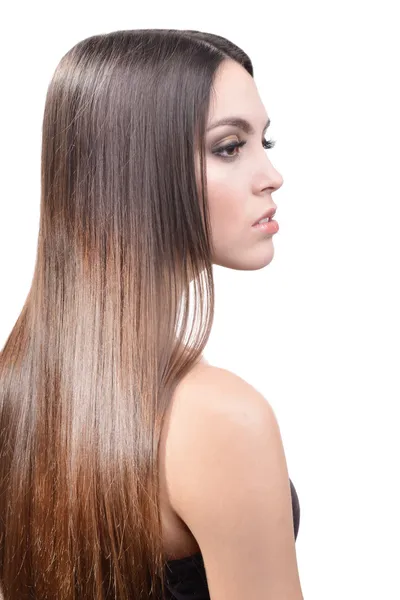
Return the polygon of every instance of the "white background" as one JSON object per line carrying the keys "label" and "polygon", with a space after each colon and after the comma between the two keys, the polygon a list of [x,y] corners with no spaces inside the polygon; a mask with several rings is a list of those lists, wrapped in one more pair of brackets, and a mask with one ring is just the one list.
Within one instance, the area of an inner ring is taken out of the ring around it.
{"label": "white background", "polygon": [[278,141],[269,156],[285,180],[274,196],[280,230],[274,238],[275,255],[269,266],[258,271],[238,272],[215,266],[217,300],[215,322],[205,356],[210,363],[234,371],[258,388],[273,406],[281,428],[290,475],[300,498],[301,520],[296,546],[304,600],[400,599],[398,410],[400,402],[399,186],[400,100],[398,91],[400,67],[399,19],[395,17],[395,2],[284,2],[204,2],[188,5],[172,2],[82,2],[19,2],[2,9],[0,47],[1,93],[0,296],[0,349],[14,325],[28,293],[33,272],[39,221],[41,129],[46,90],[58,61],[74,44],[88,36],[120,29],[149,28],[198,29],[226,36],[245,50],[253,61],[257,87],[272,123],[267,135]]}

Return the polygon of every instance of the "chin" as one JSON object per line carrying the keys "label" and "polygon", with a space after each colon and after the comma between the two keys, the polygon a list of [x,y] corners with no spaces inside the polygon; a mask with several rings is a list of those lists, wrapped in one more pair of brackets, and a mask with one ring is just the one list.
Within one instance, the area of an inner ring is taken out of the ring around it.
{"label": "chin", "polygon": [[[223,252],[218,253],[213,259],[213,264],[234,270],[243,271],[253,271],[262,269],[270,264],[273,260],[275,251],[272,237],[268,237],[260,243],[245,247],[241,246],[240,248],[236,247],[234,252],[227,249]],[[232,244],[231,248],[235,247]]]}
{"label": "chin", "polygon": [[218,260],[212,262],[215,264],[227,268],[240,271],[254,271],[262,269],[267,266],[272,262],[274,255],[273,251],[261,254],[260,251],[257,256],[255,252],[253,255],[248,255],[246,259],[240,258],[227,257],[223,260]]}

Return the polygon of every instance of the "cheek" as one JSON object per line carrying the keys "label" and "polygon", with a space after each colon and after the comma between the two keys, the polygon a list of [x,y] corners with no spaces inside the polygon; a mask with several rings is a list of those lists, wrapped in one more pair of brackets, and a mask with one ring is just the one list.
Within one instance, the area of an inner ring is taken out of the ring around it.
{"label": "cheek", "polygon": [[216,236],[229,236],[234,234],[240,230],[243,214],[244,202],[238,186],[235,186],[232,181],[224,180],[225,181],[208,179],[208,192],[211,220],[213,232]]}
{"label": "cheek", "polygon": [[[243,226],[245,219],[245,204],[246,196],[238,170],[234,171],[220,165],[207,157],[206,162],[207,184],[207,191],[211,224],[214,241],[219,245],[224,245],[234,243],[234,238],[242,236]],[[197,160],[196,167],[196,177],[198,189],[200,189],[199,159]]]}

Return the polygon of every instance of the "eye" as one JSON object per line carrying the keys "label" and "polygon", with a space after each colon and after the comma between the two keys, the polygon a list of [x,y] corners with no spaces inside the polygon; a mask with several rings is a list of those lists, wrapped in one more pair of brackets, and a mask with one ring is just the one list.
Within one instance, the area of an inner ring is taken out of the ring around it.
{"label": "eye", "polygon": [[[247,142],[245,141],[240,142],[232,143],[228,145],[219,147],[213,151],[213,154],[225,159],[234,159],[240,154],[238,153],[231,155],[223,155],[222,152],[233,152],[236,148],[240,148],[244,146]],[[268,140],[264,138],[262,144],[265,149],[270,149],[274,147],[276,143],[276,141],[272,139]]]}

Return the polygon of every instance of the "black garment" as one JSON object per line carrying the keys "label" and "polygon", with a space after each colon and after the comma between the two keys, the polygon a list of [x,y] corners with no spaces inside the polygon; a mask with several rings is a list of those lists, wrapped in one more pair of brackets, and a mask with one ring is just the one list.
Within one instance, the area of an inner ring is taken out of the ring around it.
{"label": "black garment", "polygon": [[[204,564],[201,552],[179,559],[171,560],[166,562],[165,572],[166,600],[210,600],[205,571]],[[300,508],[299,501],[296,490],[290,479],[290,484],[292,499],[293,518],[295,539],[297,539],[300,521]]]}

